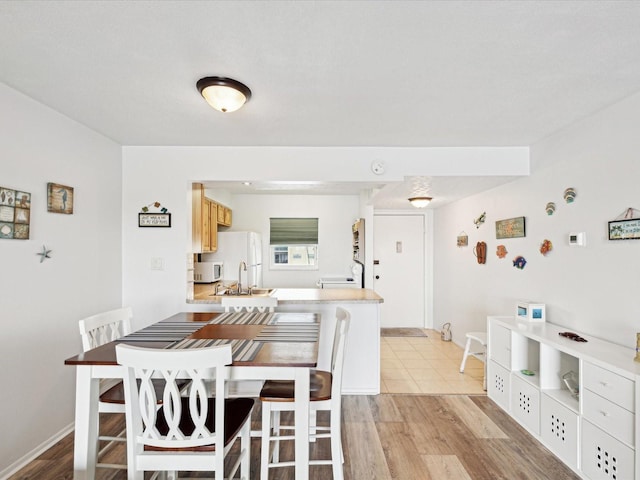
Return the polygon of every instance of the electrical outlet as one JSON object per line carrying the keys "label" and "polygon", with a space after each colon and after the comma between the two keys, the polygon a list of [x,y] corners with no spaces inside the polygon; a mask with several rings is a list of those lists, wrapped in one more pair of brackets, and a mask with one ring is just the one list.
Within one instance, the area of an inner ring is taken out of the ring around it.
{"label": "electrical outlet", "polygon": [[163,258],[159,257],[155,257],[151,258],[151,270],[163,271],[164,269],[164,262]]}

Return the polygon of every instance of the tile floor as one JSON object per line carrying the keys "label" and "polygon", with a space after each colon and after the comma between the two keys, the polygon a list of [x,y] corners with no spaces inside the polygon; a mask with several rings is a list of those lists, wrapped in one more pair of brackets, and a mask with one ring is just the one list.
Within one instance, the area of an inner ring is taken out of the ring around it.
{"label": "tile floor", "polygon": [[484,363],[473,357],[468,357],[464,374],[459,372],[463,349],[452,342],[442,342],[439,331],[425,330],[427,337],[381,337],[381,393],[447,394],[486,394],[483,387]]}

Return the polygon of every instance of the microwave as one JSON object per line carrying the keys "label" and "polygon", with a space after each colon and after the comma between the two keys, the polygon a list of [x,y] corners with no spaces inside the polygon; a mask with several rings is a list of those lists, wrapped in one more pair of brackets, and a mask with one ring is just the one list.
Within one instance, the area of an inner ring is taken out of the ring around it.
{"label": "microwave", "polygon": [[223,262],[197,262],[195,264],[194,279],[195,283],[211,283],[221,281],[223,276]]}

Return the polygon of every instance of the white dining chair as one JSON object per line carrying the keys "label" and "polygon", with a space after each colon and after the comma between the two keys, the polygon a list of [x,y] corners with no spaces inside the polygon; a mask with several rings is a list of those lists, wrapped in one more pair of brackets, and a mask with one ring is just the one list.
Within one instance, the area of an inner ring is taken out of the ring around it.
{"label": "white dining chair", "polygon": [[[79,320],[79,326],[84,352],[93,349],[127,335],[131,332],[131,320],[133,315],[131,307],[125,307],[101,313]],[[123,382],[115,380],[105,380],[101,384],[98,408],[98,413],[125,413]],[[121,431],[117,436],[99,435],[99,420],[98,423],[98,447],[101,442],[107,442],[102,449],[98,448],[98,462],[96,467],[116,469],[127,469],[125,464],[103,463],[99,461],[109,449],[116,444],[112,442],[126,442],[125,430]]]}
{"label": "white dining chair", "polygon": [[[169,480],[177,479],[178,471],[214,471],[216,479],[233,478],[239,467],[242,479],[250,480],[250,421],[254,400],[246,398],[225,399],[225,384],[229,376],[229,366],[232,362],[231,345],[191,349],[158,349],[119,344],[116,348],[117,361],[126,368],[124,379],[129,472],[129,479],[145,471],[165,472]],[[238,457],[225,476],[225,458],[239,437],[240,449]],[[156,394],[152,378],[160,378],[164,383],[162,407],[158,409]],[[188,396],[182,396],[177,381],[179,375],[185,375],[190,381]],[[211,389],[211,378],[215,378],[214,385]]]}
{"label": "white dining chair", "polygon": [[[310,465],[332,465],[333,480],[343,480],[343,457],[341,437],[341,417],[342,377],[346,340],[350,321],[350,313],[339,306],[336,310],[336,321],[331,360],[331,372],[312,370],[310,378],[310,411],[314,418],[318,411],[330,411],[330,426],[316,425],[314,420],[310,429],[310,442],[322,438],[330,438],[331,449],[331,459],[310,460]],[[293,466],[293,461],[280,462],[279,457],[280,441],[295,439],[295,426],[280,424],[280,412],[294,410],[294,381],[267,380],[260,393],[262,404],[262,425],[261,480],[268,480],[268,473],[270,468]],[[282,435],[283,430],[294,430],[293,435]],[[275,444],[271,453],[271,441]]]}
{"label": "white dining chair", "polygon": [[274,312],[278,304],[277,298],[269,296],[221,296],[221,304],[225,311],[226,312],[234,311],[235,312],[251,312],[255,311],[263,313],[266,312]]}

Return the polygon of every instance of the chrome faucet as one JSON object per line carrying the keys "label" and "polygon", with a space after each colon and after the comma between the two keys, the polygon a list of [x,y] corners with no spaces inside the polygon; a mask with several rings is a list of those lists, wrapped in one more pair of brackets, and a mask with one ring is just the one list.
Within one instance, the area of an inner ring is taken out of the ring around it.
{"label": "chrome faucet", "polygon": [[237,294],[237,295],[241,295],[242,288],[241,287],[241,275],[243,270],[247,272],[247,266],[245,262],[244,261],[240,261],[238,273]]}

